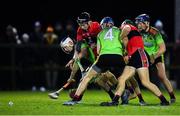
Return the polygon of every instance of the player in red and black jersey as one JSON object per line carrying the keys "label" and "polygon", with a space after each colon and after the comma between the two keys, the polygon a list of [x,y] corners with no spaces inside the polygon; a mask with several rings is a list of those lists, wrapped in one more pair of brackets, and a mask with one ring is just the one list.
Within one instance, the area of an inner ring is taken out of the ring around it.
{"label": "player in red and black jersey", "polygon": [[[77,59],[81,60],[79,59],[85,58],[86,60],[83,59],[84,62],[83,63],[90,65],[91,64],[95,61],[96,55],[96,38],[97,34],[101,31],[101,27],[99,23],[95,21],[91,21],[90,14],[86,12],[82,12],[77,18],[77,22],[79,26],[77,30],[76,44],[75,49],[74,55],[73,59],[70,60],[66,66],[67,67],[71,67],[72,71],[71,75],[69,79],[70,82],[74,77],[76,72],[77,72],[77,68],[76,69],[74,68],[73,70],[73,67],[77,67],[78,66],[73,66],[78,64],[73,62]],[[84,66],[84,64],[81,65]],[[82,63],[82,59],[81,62]]]}
{"label": "player in red and black jersey", "polygon": [[134,76],[137,71],[137,73],[143,85],[156,95],[160,99],[161,103],[161,105],[169,105],[169,103],[158,88],[157,86],[150,82],[149,77],[149,73],[148,66],[149,68],[149,63],[147,55],[144,50],[144,46],[142,37],[136,27],[132,25],[133,23],[133,22],[129,20],[125,20],[122,24],[121,27],[122,29],[121,38],[126,48],[128,55],[129,59],[127,65],[124,70],[122,74],[119,78],[118,81],[119,81],[116,92],[115,91],[115,96],[112,101],[113,102],[105,102],[101,105],[108,106],[113,106],[118,105],[119,101],[118,103],[119,98],[122,94],[125,88],[125,84],[126,80],[127,80]]}

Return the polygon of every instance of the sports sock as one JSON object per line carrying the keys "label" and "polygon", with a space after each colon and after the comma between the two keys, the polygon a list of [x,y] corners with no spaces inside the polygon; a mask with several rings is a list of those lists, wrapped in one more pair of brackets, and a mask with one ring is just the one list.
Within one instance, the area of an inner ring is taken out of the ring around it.
{"label": "sports sock", "polygon": [[113,99],[114,98],[114,94],[111,89],[108,91],[108,93],[111,99]]}
{"label": "sports sock", "polygon": [[142,96],[140,92],[138,95],[137,93],[137,95],[139,99],[139,101],[144,101],[143,97]]}
{"label": "sports sock", "polygon": [[161,94],[162,95],[158,96],[162,103],[163,102],[167,102],[166,98]]}
{"label": "sports sock", "polygon": [[120,97],[119,95],[115,95],[112,101],[118,102]]}
{"label": "sports sock", "polygon": [[82,95],[78,96],[79,95],[74,95],[73,99],[71,100],[76,101],[80,101],[82,99]]}
{"label": "sports sock", "polygon": [[175,92],[169,92],[170,98],[172,99],[176,99],[174,93]]}

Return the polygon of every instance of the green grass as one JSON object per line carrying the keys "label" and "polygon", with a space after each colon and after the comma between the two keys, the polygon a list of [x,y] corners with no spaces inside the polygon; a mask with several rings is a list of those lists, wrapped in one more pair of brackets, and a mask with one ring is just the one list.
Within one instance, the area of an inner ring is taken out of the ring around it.
{"label": "green grass", "polygon": [[[122,106],[122,105],[110,107],[105,107],[99,106],[99,103],[103,101],[107,101],[111,100],[109,98],[104,91],[100,90],[92,91],[94,90],[87,90],[84,96],[82,103],[74,106],[63,106],[62,103],[68,100],[69,100],[68,92],[66,91],[62,92],[58,100],[53,100],[48,98],[47,94],[49,93],[45,92],[40,92],[22,91],[4,92],[0,92],[0,115],[15,115],[13,114],[20,115],[55,115],[55,114],[62,115],[142,115],[147,114],[160,115],[180,115],[180,91],[176,91],[177,102],[176,103],[169,106],[159,106],[159,99],[154,96],[154,95],[147,91],[142,91],[145,101],[149,104],[146,106],[139,106],[138,101],[138,99],[131,100],[129,104],[130,105]],[[9,100],[15,103],[11,106],[8,105]],[[169,98],[168,94],[164,91],[166,98],[170,99]]]}

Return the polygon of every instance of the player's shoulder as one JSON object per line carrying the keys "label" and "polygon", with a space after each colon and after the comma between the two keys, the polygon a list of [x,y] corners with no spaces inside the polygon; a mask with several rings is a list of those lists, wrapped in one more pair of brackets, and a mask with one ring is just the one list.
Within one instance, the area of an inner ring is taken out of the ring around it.
{"label": "player's shoulder", "polygon": [[77,33],[81,33],[82,31],[83,30],[79,27],[78,26]]}
{"label": "player's shoulder", "polygon": [[155,35],[159,33],[159,30],[154,27],[151,26],[149,30],[149,33],[153,35]]}
{"label": "player's shoulder", "polygon": [[115,26],[113,26],[112,29],[116,31],[121,31],[121,29]]}
{"label": "player's shoulder", "polygon": [[92,21],[92,25],[100,25],[99,22],[95,21]]}
{"label": "player's shoulder", "polygon": [[91,27],[99,27],[100,25],[97,21],[93,21],[92,23],[91,21]]}
{"label": "player's shoulder", "polygon": [[118,30],[119,30],[119,28],[115,26],[114,26],[111,28]]}

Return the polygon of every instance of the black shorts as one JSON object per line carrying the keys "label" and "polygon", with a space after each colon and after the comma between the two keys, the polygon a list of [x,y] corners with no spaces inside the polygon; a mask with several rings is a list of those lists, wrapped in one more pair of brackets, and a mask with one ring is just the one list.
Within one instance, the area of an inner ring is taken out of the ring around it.
{"label": "black shorts", "polygon": [[105,55],[100,55],[96,62],[95,63],[95,64],[91,67],[99,73],[102,73],[108,71],[108,70],[113,73],[116,77],[119,77],[124,69],[125,65],[125,63],[123,57],[123,56],[115,54],[103,54]]}
{"label": "black shorts", "polygon": [[93,63],[88,59],[86,58],[81,58],[80,62],[83,68],[86,69],[91,66],[92,66]]}
{"label": "black shorts", "polygon": [[155,65],[160,62],[163,63],[164,63],[164,58],[162,54],[161,56],[160,56],[157,58],[156,58],[154,63]]}
{"label": "black shorts", "polygon": [[75,44],[75,49],[79,54],[81,52],[81,48],[83,44],[87,45],[86,41],[84,40],[80,40],[82,41],[77,41],[76,46]]}
{"label": "black shorts", "polygon": [[148,58],[149,60],[147,53],[142,49],[137,49],[139,50],[135,50],[137,51],[131,55],[133,56],[131,56],[127,65],[130,66],[131,66],[137,69],[138,68],[145,67],[149,67],[149,62]]}

